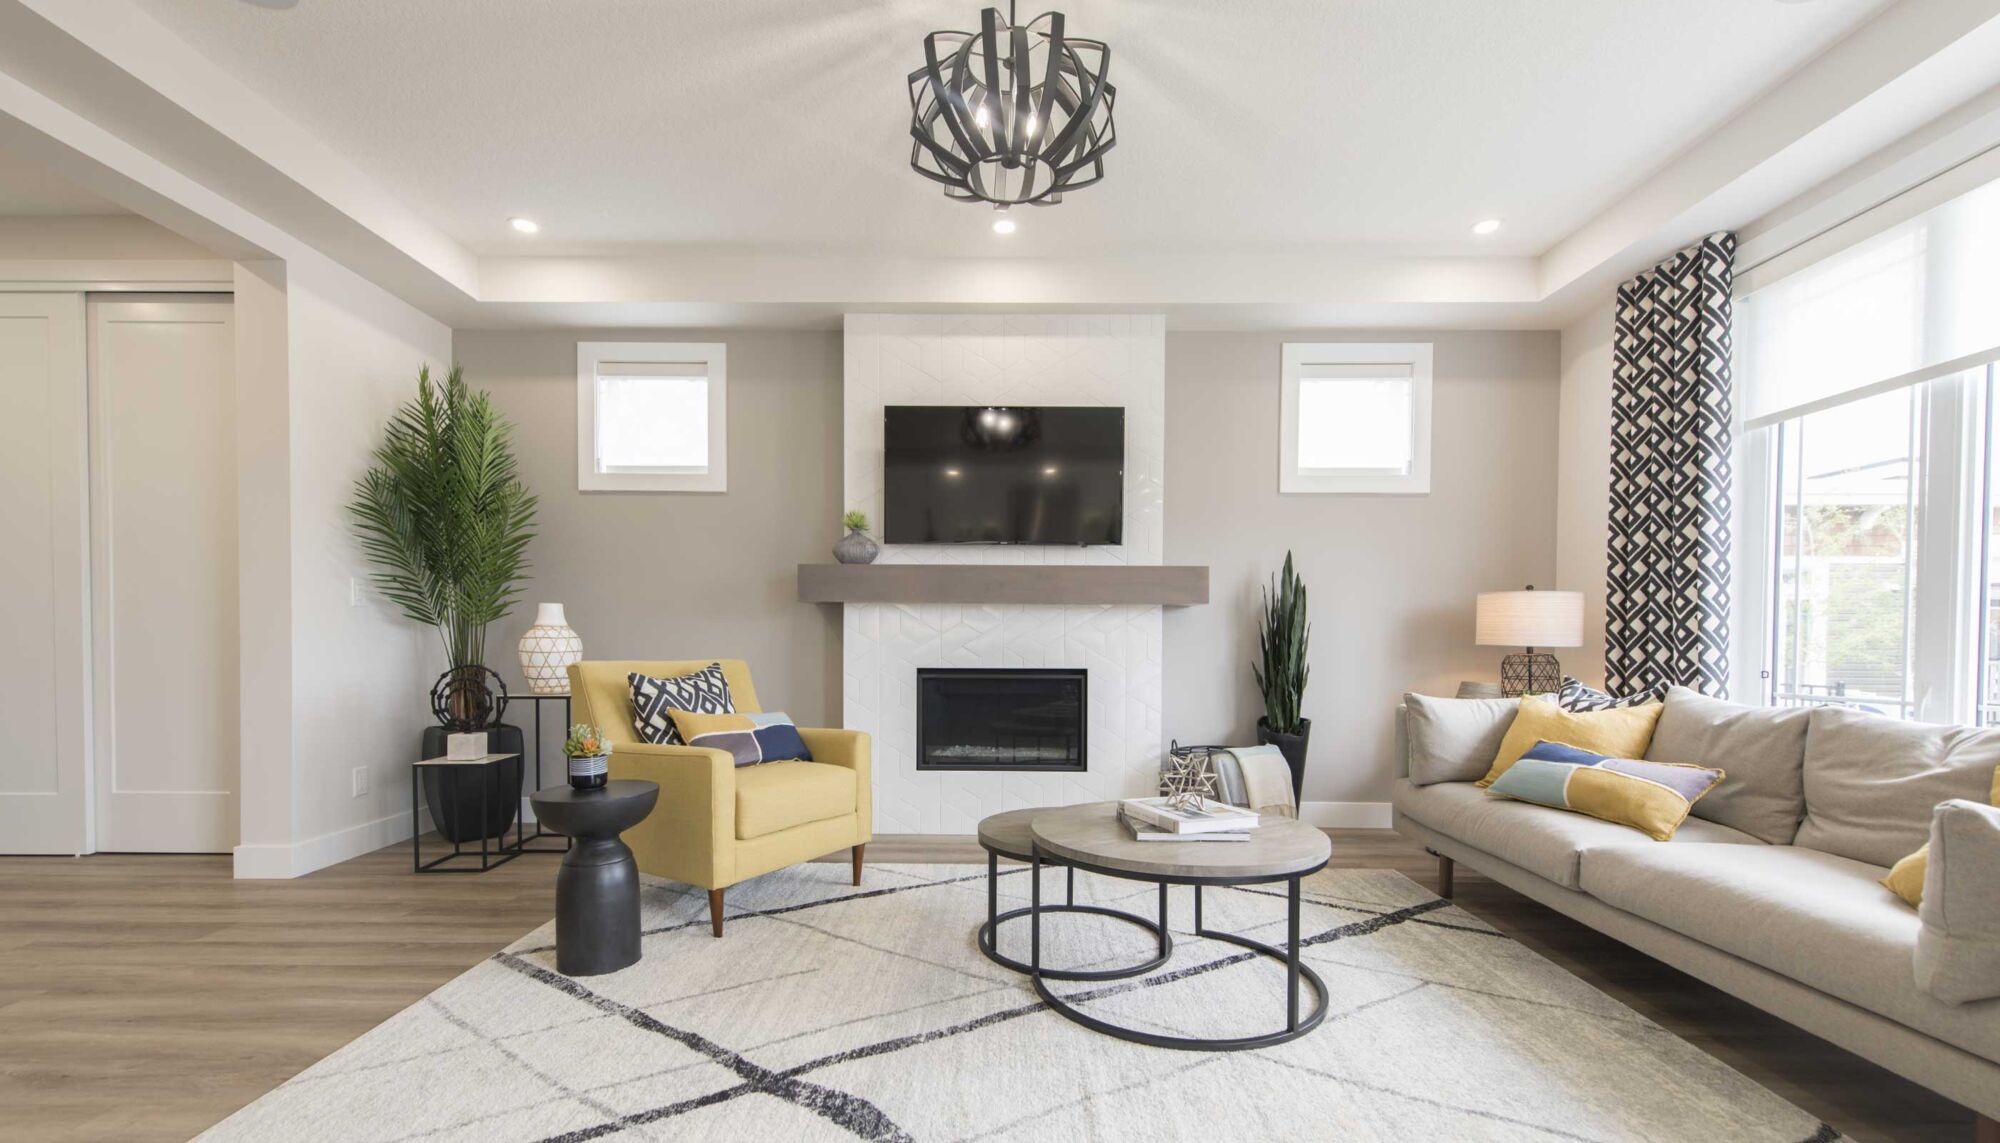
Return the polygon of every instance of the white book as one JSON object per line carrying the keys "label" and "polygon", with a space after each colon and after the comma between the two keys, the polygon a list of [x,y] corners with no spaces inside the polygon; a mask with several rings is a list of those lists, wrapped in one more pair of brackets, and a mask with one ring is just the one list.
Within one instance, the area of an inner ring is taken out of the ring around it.
{"label": "white book", "polygon": [[1261,819],[1254,811],[1205,798],[1196,806],[1177,808],[1169,806],[1165,797],[1125,799],[1121,804],[1123,811],[1132,817],[1166,831],[1179,834],[1192,834],[1216,832],[1240,832],[1255,829]]}
{"label": "white book", "polygon": [[1217,831],[1187,834],[1171,832],[1137,820],[1121,812],[1118,817],[1137,841],[1184,842],[1244,842],[1250,840],[1251,831]]}

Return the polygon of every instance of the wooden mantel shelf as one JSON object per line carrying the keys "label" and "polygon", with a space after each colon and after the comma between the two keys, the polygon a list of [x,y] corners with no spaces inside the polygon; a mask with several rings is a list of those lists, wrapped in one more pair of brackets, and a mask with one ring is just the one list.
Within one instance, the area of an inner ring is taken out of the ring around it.
{"label": "wooden mantel shelf", "polygon": [[1188,606],[1208,603],[1209,569],[1205,566],[1158,566],[898,564],[831,564],[799,564],[798,577],[799,598],[807,602],[872,603],[946,603],[1128,605]]}

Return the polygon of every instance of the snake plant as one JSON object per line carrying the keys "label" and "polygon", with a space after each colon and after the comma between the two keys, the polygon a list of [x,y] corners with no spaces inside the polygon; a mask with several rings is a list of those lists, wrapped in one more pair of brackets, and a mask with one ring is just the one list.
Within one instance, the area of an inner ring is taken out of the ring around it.
{"label": "snake plant", "polygon": [[1262,628],[1259,638],[1259,661],[1252,664],[1253,674],[1265,702],[1265,721],[1272,732],[1296,735],[1304,730],[1301,704],[1309,673],[1307,654],[1310,632],[1306,587],[1294,570],[1292,554],[1288,551],[1282,570],[1269,587],[1262,589]]}

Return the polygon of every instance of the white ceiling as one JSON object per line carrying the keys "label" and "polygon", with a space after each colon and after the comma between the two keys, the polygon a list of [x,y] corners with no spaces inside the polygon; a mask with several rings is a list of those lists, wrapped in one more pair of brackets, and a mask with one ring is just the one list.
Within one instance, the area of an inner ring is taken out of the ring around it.
{"label": "white ceiling", "polygon": [[[997,240],[983,210],[952,202],[908,169],[906,78],[930,29],[974,26],[978,1],[660,0],[303,0],[288,11],[219,0],[142,0],[168,29],[348,159],[438,229],[479,255],[640,250],[663,244],[946,257],[1041,256],[1217,250],[1289,252],[1321,246],[1478,255],[1541,254],[1641,185],[1660,166],[1888,4],[1886,0],[1305,0],[1060,0],[1074,33],[1110,42],[1119,134],[1106,181],[1050,209],[1021,212],[1021,233]],[[543,235],[526,240],[505,227],[517,213],[541,221]],[[1506,220],[1498,237],[1473,239],[1469,224],[1487,216]]]}
{"label": "white ceiling", "polygon": [[65,178],[37,162],[0,148],[0,217],[17,216],[44,217],[125,214],[123,207]]}

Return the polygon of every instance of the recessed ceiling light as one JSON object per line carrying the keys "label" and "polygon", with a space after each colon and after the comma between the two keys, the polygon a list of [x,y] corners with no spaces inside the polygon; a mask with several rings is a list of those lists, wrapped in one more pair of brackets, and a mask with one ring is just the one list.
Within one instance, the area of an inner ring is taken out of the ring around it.
{"label": "recessed ceiling light", "polygon": [[992,229],[995,234],[1005,235],[1014,233],[1017,227],[1013,219],[1005,217],[994,219]]}
{"label": "recessed ceiling light", "polygon": [[515,231],[525,234],[536,234],[540,229],[539,224],[532,220],[524,217],[514,217],[509,220],[509,224]]}
{"label": "recessed ceiling light", "polygon": [[1473,234],[1482,236],[1490,235],[1498,231],[1502,225],[1500,219],[1486,219],[1476,223],[1471,227]]}

